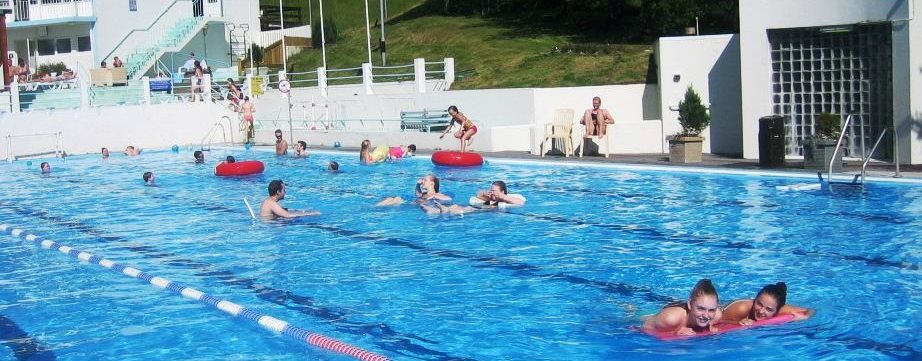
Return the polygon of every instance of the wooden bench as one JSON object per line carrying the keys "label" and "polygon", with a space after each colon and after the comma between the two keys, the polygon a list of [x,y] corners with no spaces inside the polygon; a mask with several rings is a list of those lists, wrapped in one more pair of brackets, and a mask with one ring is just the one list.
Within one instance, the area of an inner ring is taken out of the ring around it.
{"label": "wooden bench", "polygon": [[450,126],[452,119],[446,110],[425,110],[421,111],[405,111],[400,113],[401,121],[401,131],[416,130],[423,132],[442,131]]}

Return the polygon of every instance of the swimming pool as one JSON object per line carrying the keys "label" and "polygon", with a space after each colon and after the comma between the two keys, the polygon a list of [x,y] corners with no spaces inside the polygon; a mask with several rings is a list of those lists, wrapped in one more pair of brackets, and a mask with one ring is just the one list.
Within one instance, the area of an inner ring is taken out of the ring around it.
{"label": "swimming pool", "polygon": [[[808,191],[778,191],[777,186],[804,183],[805,179],[685,173],[629,168],[565,167],[494,162],[477,169],[435,168],[425,157],[376,166],[358,166],[357,154],[317,153],[305,159],[279,158],[263,152],[218,150],[207,154],[209,166],[192,165],[190,152],[147,152],[136,158],[83,156],[52,161],[53,174],[43,177],[23,162],[0,166],[0,221],[184,284],[393,359],[450,360],[578,360],[643,359],[666,356],[681,359],[920,359],[922,351],[918,330],[922,329],[922,245],[922,185],[878,183]],[[4,234],[0,249],[0,331],[7,346],[0,359],[153,359],[340,360],[348,358],[297,343],[189,300]],[[642,315],[654,313],[666,302],[683,298],[702,276],[713,279],[723,302],[752,296],[762,285],[782,280],[789,284],[788,303],[818,309],[809,321],[665,344],[635,331]],[[417,177],[431,172],[441,177],[441,187],[463,200],[498,178],[529,199],[526,207],[454,217],[428,216],[412,206],[378,208],[370,206],[385,196],[410,194]],[[265,197],[267,181],[280,178],[289,184],[286,207],[318,209],[322,216],[294,221],[266,223],[252,221],[241,199],[246,196],[253,204]],[[227,155],[267,162],[265,175],[233,179],[213,177],[211,164]],[[158,187],[143,187],[140,174],[149,170],[155,172]],[[331,159],[339,161],[344,172],[335,175],[321,171]]]}

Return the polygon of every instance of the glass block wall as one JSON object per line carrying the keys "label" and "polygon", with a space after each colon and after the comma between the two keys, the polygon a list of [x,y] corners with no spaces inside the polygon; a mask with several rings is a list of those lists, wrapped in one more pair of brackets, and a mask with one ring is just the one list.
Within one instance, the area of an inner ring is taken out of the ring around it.
{"label": "glass block wall", "polygon": [[[884,128],[892,126],[892,84],[891,23],[882,23],[818,28],[772,29],[768,32],[771,49],[772,73],[772,101],[774,114],[784,116],[786,124],[786,150],[788,155],[803,155],[802,143],[805,137],[812,135],[816,118],[822,111],[840,115],[843,121],[849,112],[854,115],[853,123],[846,131],[847,146],[845,156],[862,157],[862,141],[868,153]],[[877,159],[892,159],[892,146],[886,138],[875,155]]]}

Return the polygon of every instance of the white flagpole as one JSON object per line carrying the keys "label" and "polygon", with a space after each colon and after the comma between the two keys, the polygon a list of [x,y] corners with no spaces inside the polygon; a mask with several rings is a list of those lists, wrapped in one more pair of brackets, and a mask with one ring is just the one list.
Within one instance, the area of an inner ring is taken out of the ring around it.
{"label": "white flagpole", "polygon": [[370,26],[369,11],[368,0],[365,0],[365,4],[366,26],[366,31],[368,59],[368,63],[371,64],[372,62],[371,48],[370,37]]}
{"label": "white flagpole", "polygon": [[381,30],[380,45],[381,49],[382,65],[386,65],[386,51],[385,26],[385,0],[380,0],[380,8],[381,26]]}
{"label": "white flagpole", "polygon": [[284,16],[284,12],[282,2],[284,0],[279,0],[280,21],[281,29],[280,31],[282,38],[281,38],[283,58],[283,68],[287,73],[287,48],[285,38]]}
{"label": "white flagpole", "polygon": [[325,32],[324,27],[323,4],[323,0],[320,0],[319,3],[320,7],[321,33],[321,44],[322,52],[323,66],[325,70],[327,66],[325,47]]}

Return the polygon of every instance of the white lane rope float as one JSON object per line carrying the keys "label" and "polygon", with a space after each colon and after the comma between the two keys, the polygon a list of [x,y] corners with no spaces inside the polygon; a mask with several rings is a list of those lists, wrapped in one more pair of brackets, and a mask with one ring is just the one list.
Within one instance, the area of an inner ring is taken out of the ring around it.
{"label": "white lane rope float", "polygon": [[[36,235],[8,224],[0,224],[0,233],[5,233],[34,243],[45,249],[56,250],[79,260],[100,266],[115,272],[143,281],[161,289],[167,290],[186,298],[200,302],[224,312],[232,316],[242,318],[252,322],[269,331],[282,334],[311,346],[341,354],[363,361],[389,361],[387,357],[377,354],[343,342],[290,324],[283,320],[248,309],[238,304],[218,298],[198,290],[164,278],[158,277],[135,268],[123,265],[90,253],[82,251]],[[251,216],[256,217],[250,208]],[[244,202],[249,205],[244,197]]]}

